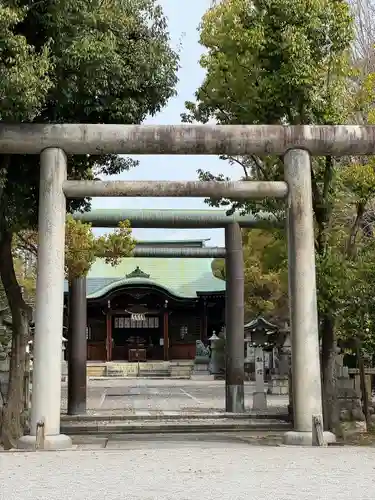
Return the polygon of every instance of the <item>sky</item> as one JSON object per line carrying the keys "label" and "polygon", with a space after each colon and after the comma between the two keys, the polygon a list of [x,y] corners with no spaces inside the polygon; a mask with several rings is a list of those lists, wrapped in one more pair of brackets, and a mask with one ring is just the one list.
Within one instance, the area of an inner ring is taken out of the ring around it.
{"label": "sky", "polygon": [[[168,105],[158,114],[146,120],[144,124],[154,124],[169,125],[181,123],[180,114],[185,111],[184,106],[185,101],[194,99],[194,93],[204,79],[204,72],[199,65],[199,60],[203,50],[199,43],[198,27],[203,14],[211,6],[211,0],[191,0],[186,3],[186,8],[181,8],[182,0],[159,0],[168,19],[168,25],[172,46],[176,49],[180,48],[180,59],[179,82],[177,88],[177,96],[170,100]],[[140,161],[139,166],[129,171],[116,176],[111,179],[126,180],[197,180],[197,169],[209,170],[213,173],[228,173],[228,169],[234,169],[230,165],[214,156],[182,156],[149,155],[145,156],[133,156]],[[92,208],[135,208],[144,209],[148,208],[171,209],[209,209],[203,199],[195,198],[97,198],[92,200]],[[140,240],[185,239],[211,239],[205,245],[212,246],[224,246],[224,231],[220,229],[203,229],[185,230],[163,229],[133,229],[134,239]],[[233,172],[231,178],[240,178],[240,172]]]}

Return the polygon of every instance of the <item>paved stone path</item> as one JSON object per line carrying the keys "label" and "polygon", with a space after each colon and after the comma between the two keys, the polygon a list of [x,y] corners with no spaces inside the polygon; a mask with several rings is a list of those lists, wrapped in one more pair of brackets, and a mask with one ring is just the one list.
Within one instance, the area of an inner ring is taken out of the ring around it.
{"label": "paved stone path", "polygon": [[[224,412],[225,406],[225,381],[176,380],[166,379],[154,380],[138,379],[122,379],[90,380],[88,387],[88,407],[89,413],[127,413],[142,416],[147,416],[154,413],[172,412],[219,413]],[[285,411],[288,404],[288,397],[282,396],[268,396],[269,407],[281,411]],[[247,409],[252,409],[252,395],[255,389],[254,383],[246,383],[245,388],[245,402]],[[62,409],[66,410],[66,384],[63,384],[62,395]]]}
{"label": "paved stone path", "polygon": [[63,498],[71,500],[139,500],[189,500],[194,499],[215,500],[337,500],[373,500],[375,487],[375,448],[309,448],[259,447],[237,442],[220,443],[199,441],[194,443],[189,441],[185,443],[147,443],[142,447],[123,449],[36,453],[30,452],[0,453],[0,498],[5,500],[59,500]]}

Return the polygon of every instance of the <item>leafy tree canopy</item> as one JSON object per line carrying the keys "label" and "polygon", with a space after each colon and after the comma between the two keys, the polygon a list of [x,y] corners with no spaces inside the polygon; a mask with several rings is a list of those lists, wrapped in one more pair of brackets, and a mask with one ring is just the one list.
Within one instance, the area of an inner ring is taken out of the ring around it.
{"label": "leafy tree canopy", "polygon": [[[300,0],[292,2],[285,0],[248,1],[244,0],[221,0],[204,14],[200,28],[200,40],[206,51],[201,60],[201,65],[206,71],[205,79],[196,92],[196,102],[186,102],[187,111],[183,116],[184,121],[197,121],[205,123],[212,119],[221,124],[318,124],[343,123],[352,109],[356,92],[348,85],[350,44],[353,38],[353,24],[348,5],[344,2],[334,2],[330,0]],[[317,230],[318,268],[329,270],[333,268],[327,262],[327,245],[331,241],[327,233],[336,200],[335,188],[337,181],[334,159],[328,158],[315,158],[312,171],[313,201]],[[239,167],[244,180],[278,180],[283,178],[282,158],[273,157],[261,157],[253,156],[224,158],[228,172]],[[246,212],[270,211],[284,214],[284,204],[273,200],[241,203],[226,199],[207,201],[214,206],[225,206],[231,211],[238,210]],[[232,175],[214,176],[209,172],[199,171],[200,179],[228,180]],[[330,286],[326,293],[331,297],[335,292],[329,284],[333,283],[329,272],[319,284]],[[261,262],[266,257],[260,255]]]}
{"label": "leafy tree canopy", "polygon": [[[135,241],[132,237],[129,221],[122,221],[116,229],[112,232],[96,237],[93,232],[91,224],[81,222],[74,219],[72,215],[68,215],[66,220],[65,243],[65,273],[66,279],[70,281],[75,278],[86,276],[97,258],[104,258],[107,263],[116,266],[122,258],[130,255],[135,246]],[[17,262],[25,264],[28,256],[32,261],[35,269],[36,262],[38,235],[35,231],[26,230],[15,235],[14,246]],[[30,274],[35,277],[35,272]]]}
{"label": "leafy tree canopy", "polygon": [[184,119],[206,122],[212,118],[221,123],[260,124],[342,123],[342,106],[341,95],[346,82],[339,77],[347,68],[347,51],[353,36],[352,21],[347,3],[328,0],[300,0],[293,2],[282,0],[251,1],[247,0],[224,0],[204,14],[200,30],[200,42],[207,50],[200,62],[206,73],[205,80],[196,93],[196,103],[187,102],[188,113]]}
{"label": "leafy tree canopy", "polygon": [[66,227],[65,258],[65,271],[66,277],[69,281],[77,277],[86,276],[97,257],[101,257],[113,266],[117,265],[120,259],[130,255],[135,245],[135,241],[132,239],[130,225],[128,221],[120,222],[119,227],[113,232],[97,237],[93,234],[91,224],[83,223],[80,221],[75,221],[72,216],[68,216]]}
{"label": "leafy tree canopy", "polygon": [[12,3],[2,2],[0,6],[0,51],[1,55],[0,64],[0,120],[5,121],[25,121],[33,118],[40,108],[46,96],[52,85],[48,72],[52,69],[48,44],[45,44],[41,52],[35,52],[34,48],[28,44],[27,39],[18,33],[17,26],[25,19],[26,10]]}
{"label": "leafy tree canopy", "polygon": [[[285,239],[279,230],[269,231],[254,229],[242,231],[245,275],[245,288],[244,292],[245,298],[245,312],[246,320],[250,320],[257,316],[272,317],[273,321],[278,321],[283,324],[288,319],[287,270],[287,252]],[[225,259],[215,259],[212,264],[213,274],[217,277],[225,280]]]}
{"label": "leafy tree canopy", "polygon": [[[186,102],[187,112],[181,116],[186,121],[198,121],[204,123],[212,119],[221,124],[320,124],[343,123],[351,110],[355,92],[348,83],[349,65],[349,49],[353,36],[353,25],[348,6],[345,2],[334,2],[330,0],[300,0],[292,2],[285,0],[250,1],[244,0],[223,0],[206,12],[200,27],[200,41],[206,50],[200,62],[206,73],[205,79],[196,92],[196,102]],[[259,157],[252,155],[245,157],[222,157],[231,164],[232,169],[239,167],[245,180],[280,180],[283,176],[282,159],[275,157]],[[329,207],[331,190],[327,187],[332,178],[330,164],[326,169],[326,159],[314,159],[314,209],[324,231],[326,215],[321,212]],[[212,206],[225,206],[232,211],[280,210],[281,204],[274,201],[241,203],[226,199],[209,201]],[[202,180],[222,180],[232,177],[227,175],[214,176],[210,173],[200,170],[199,175]]]}
{"label": "leafy tree canopy", "polygon": [[[47,0],[43,1],[23,0],[4,0],[0,10],[1,61],[0,106],[0,120],[9,122],[30,121],[41,123],[140,123],[148,115],[157,113],[174,93],[179,56],[170,48],[165,16],[155,0]],[[38,190],[39,157],[35,156],[4,156],[0,157],[0,174],[3,187],[0,210],[3,227],[15,229],[35,224]],[[134,165],[135,161],[111,155],[101,157],[77,156],[69,159],[69,178],[94,178],[97,173],[113,174]]]}

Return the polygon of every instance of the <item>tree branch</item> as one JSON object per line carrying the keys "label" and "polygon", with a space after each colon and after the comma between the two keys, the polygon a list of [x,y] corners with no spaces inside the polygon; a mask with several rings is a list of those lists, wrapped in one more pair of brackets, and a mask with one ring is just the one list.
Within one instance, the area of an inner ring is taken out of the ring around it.
{"label": "tree branch", "polygon": [[357,206],[356,215],[353,226],[351,228],[348,240],[347,247],[347,255],[352,258],[353,256],[354,258],[356,240],[361,223],[365,210],[365,203],[358,203]]}
{"label": "tree branch", "polygon": [[223,156],[223,158],[238,164],[240,166],[241,166],[244,172],[245,179],[247,180],[251,179],[250,178],[247,172],[247,166],[242,162],[240,160],[233,156]]}
{"label": "tree branch", "polygon": [[27,251],[28,251],[34,255],[37,256],[37,245],[31,242],[20,233],[17,234],[17,239],[19,240],[20,244],[18,245],[17,246]]}

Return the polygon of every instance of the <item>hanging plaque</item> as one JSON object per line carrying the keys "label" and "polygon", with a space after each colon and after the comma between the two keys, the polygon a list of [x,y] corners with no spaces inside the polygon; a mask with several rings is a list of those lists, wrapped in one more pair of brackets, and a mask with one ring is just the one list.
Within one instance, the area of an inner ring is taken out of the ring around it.
{"label": "hanging plaque", "polygon": [[131,321],[133,321],[140,322],[145,321],[146,317],[145,314],[141,313],[132,313],[131,316]]}

